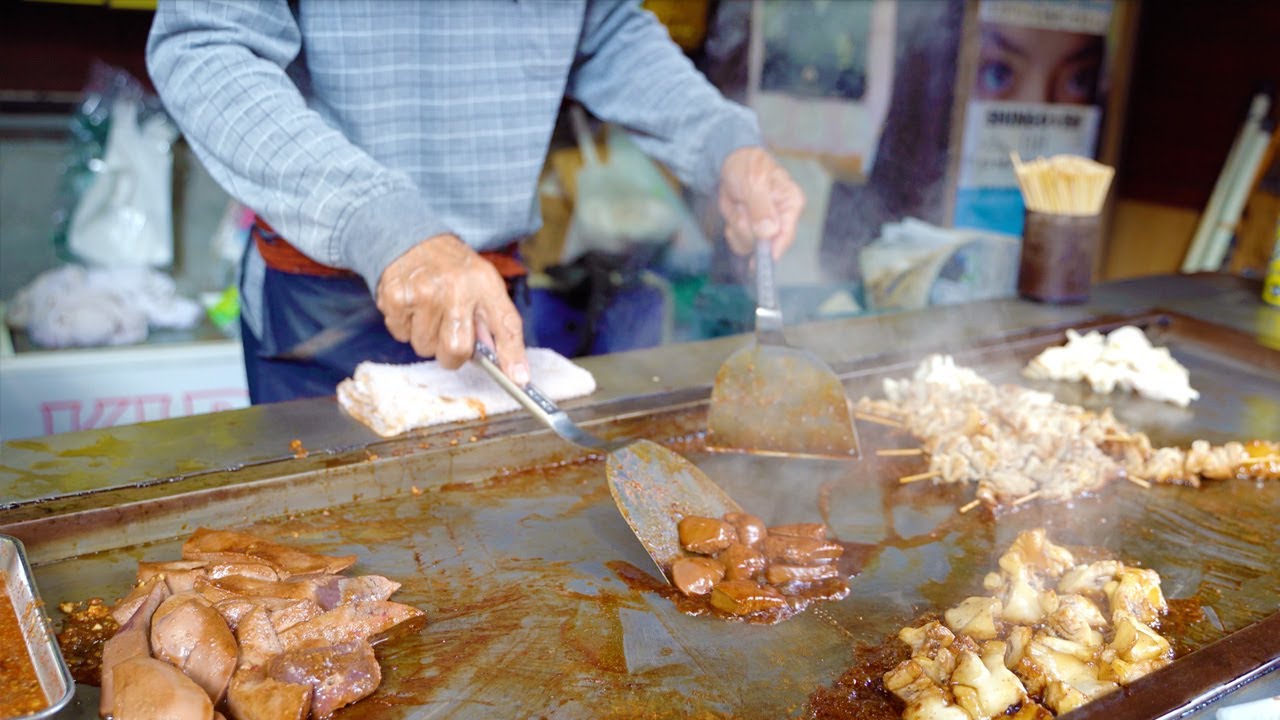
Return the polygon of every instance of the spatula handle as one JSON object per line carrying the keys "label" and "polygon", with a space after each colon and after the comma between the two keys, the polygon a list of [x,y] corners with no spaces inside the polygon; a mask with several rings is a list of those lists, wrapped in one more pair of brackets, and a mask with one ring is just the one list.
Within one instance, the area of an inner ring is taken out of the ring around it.
{"label": "spatula handle", "polygon": [[756,321],[756,332],[781,332],[783,326],[775,282],[774,263],[770,243],[764,240],[757,240],[755,248],[757,300]]}
{"label": "spatula handle", "polygon": [[566,441],[586,448],[609,450],[622,444],[603,440],[587,432],[575,424],[569,416],[541,391],[531,383],[521,386],[514,382],[500,368],[495,350],[477,341],[472,359],[488,374],[512,397],[544,424]]}
{"label": "spatula handle", "polygon": [[510,396],[548,425],[553,424],[553,417],[561,412],[560,408],[531,383],[521,387],[512,380],[500,369],[495,351],[482,343],[476,342],[474,358],[478,363]]}

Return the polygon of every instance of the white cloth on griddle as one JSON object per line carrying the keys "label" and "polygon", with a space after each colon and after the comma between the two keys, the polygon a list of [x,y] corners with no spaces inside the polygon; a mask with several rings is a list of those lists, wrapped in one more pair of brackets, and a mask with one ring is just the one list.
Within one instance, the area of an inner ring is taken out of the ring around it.
{"label": "white cloth on griddle", "polygon": [[[416,428],[475,419],[518,410],[521,406],[478,366],[469,361],[456,371],[447,370],[433,360],[403,365],[363,362],[358,365],[352,377],[342,381],[337,387],[337,398],[344,410],[382,436],[391,437]],[[591,373],[552,350],[529,347],[527,352],[533,384],[555,402],[588,395],[596,390],[596,382]]]}

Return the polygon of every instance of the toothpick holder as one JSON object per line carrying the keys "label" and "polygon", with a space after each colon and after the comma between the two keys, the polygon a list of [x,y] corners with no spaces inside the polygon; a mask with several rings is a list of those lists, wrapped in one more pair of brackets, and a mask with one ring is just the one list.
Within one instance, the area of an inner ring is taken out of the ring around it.
{"label": "toothpick holder", "polygon": [[1100,215],[1079,215],[1053,214],[1027,210],[1026,212],[1018,280],[1018,292],[1021,297],[1039,302],[1055,304],[1070,304],[1083,303],[1089,299],[1092,282],[1093,265],[1100,238]]}

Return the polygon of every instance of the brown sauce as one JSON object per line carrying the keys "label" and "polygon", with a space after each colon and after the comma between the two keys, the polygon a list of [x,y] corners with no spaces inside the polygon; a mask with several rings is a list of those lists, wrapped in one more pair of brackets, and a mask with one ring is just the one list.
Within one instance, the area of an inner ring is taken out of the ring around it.
{"label": "brown sauce", "polygon": [[96,686],[100,685],[100,672],[103,644],[118,630],[118,624],[110,613],[110,609],[101,598],[92,598],[88,601],[73,603],[61,603],[58,608],[65,614],[57,637],[61,651],[73,677],[76,682]]}
{"label": "brown sauce", "polygon": [[899,720],[906,705],[883,686],[883,675],[910,657],[910,648],[895,637],[886,637],[884,641],[874,646],[860,646],[855,649],[853,663],[831,687],[819,688],[810,695],[804,717],[813,720]]}
{"label": "brown sauce", "polygon": [[[0,593],[0,717],[15,717],[33,713],[49,707],[49,702],[42,689],[27,647],[22,627],[9,593]],[[0,585],[7,584],[4,575],[0,573]]]}

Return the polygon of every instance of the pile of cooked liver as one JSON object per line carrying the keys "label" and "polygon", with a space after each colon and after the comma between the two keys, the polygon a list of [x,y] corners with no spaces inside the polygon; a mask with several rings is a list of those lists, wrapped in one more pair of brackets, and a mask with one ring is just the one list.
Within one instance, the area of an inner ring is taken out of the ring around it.
{"label": "pile of cooked liver", "polygon": [[822,599],[838,599],[849,591],[835,563],[843,552],[843,546],[829,540],[826,526],[819,523],[805,523],[767,527],[759,517],[745,513],[729,513],[722,519],[692,516],[679,520],[678,529],[681,546],[693,555],[677,559],[670,568],[671,579],[676,588],[688,596],[709,596],[710,605],[720,612],[736,617],[789,615],[787,608],[801,609],[795,601],[806,598],[806,592],[818,584],[830,586]]}
{"label": "pile of cooked liver", "polygon": [[223,717],[222,712],[238,720],[296,720],[324,716],[372,694],[382,679],[370,642],[371,638],[406,620],[423,615],[418,609],[387,600],[401,585],[376,575],[347,577],[340,574],[356,562],[355,556],[329,557],[278,544],[245,533],[199,529],[183,544],[181,561],[139,563],[136,588],[112,609],[120,628],[103,647],[100,714],[122,720],[159,717],[206,720]]}

